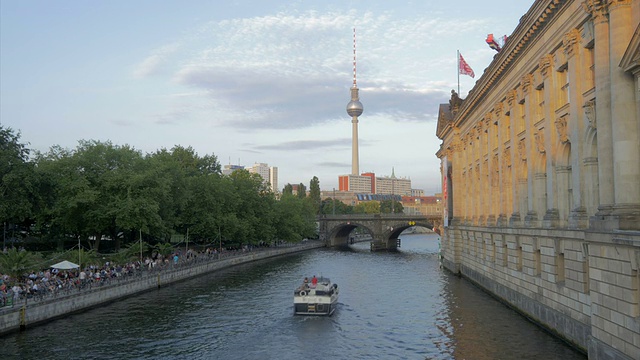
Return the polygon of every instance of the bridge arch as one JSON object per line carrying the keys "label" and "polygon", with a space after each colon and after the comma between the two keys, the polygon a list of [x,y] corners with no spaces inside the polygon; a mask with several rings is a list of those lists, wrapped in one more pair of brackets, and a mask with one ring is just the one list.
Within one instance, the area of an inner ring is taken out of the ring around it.
{"label": "bridge arch", "polygon": [[429,229],[439,234],[442,224],[442,216],[432,215],[385,214],[350,214],[348,215],[323,215],[318,217],[320,238],[325,242],[327,246],[348,246],[351,232],[358,227],[362,228],[371,235],[372,250],[395,250],[397,247],[397,240],[402,232],[411,227],[417,226]]}
{"label": "bridge arch", "polygon": [[402,232],[410,228],[415,226],[427,228],[437,233],[438,233],[437,227],[432,224],[427,222],[416,221],[409,224],[406,222],[402,223],[398,223],[394,225],[390,225],[390,227],[386,233],[388,232],[388,236],[383,236],[388,240],[393,240],[398,239]]}
{"label": "bridge arch", "polygon": [[329,246],[347,246],[349,243],[349,237],[352,231],[359,227],[365,229],[373,238],[374,234],[375,234],[373,230],[363,223],[348,221],[341,224],[335,224],[332,230],[328,234],[328,238]]}

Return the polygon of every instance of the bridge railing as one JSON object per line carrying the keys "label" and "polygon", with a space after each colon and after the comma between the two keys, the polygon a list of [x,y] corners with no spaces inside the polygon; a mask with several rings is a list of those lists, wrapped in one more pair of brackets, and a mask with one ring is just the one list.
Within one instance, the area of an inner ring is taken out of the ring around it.
{"label": "bridge railing", "polygon": [[318,215],[317,220],[332,220],[355,219],[374,219],[378,218],[383,220],[387,220],[424,219],[431,219],[440,218],[440,216],[430,215],[419,215],[397,214],[342,214],[338,215],[326,214]]}

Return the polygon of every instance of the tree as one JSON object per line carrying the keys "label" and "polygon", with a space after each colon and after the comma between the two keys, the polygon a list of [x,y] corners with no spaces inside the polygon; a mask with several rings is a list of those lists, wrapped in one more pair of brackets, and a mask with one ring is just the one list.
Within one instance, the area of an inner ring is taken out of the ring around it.
{"label": "tree", "polygon": [[377,201],[365,201],[367,202],[362,202],[355,206],[354,209],[354,213],[363,214],[376,214],[380,213],[380,203]]}
{"label": "tree", "polygon": [[306,190],[306,186],[302,183],[301,182],[298,186],[297,194],[298,198],[299,198],[303,199],[307,197]]}
{"label": "tree", "polygon": [[315,213],[310,202],[305,199],[301,199],[291,194],[283,194],[280,200],[274,207],[274,224],[277,239],[284,240],[288,242],[297,242],[301,240],[305,237],[309,238],[316,237],[315,220]]}
{"label": "tree", "polygon": [[235,231],[230,237],[241,244],[256,244],[265,239],[272,239],[275,235],[275,230],[273,226],[273,202],[275,202],[275,198],[259,174],[252,174],[245,170],[237,170],[230,175],[230,178],[237,194],[234,210],[236,220],[236,224],[230,224]]}
{"label": "tree", "polygon": [[5,224],[30,223],[34,214],[34,206],[38,184],[35,175],[33,163],[29,161],[30,150],[24,144],[20,142],[20,133],[16,133],[10,128],[6,128],[0,125],[0,223]]}
{"label": "tree", "polygon": [[[402,203],[395,200],[383,200],[380,203],[380,209],[381,213],[403,213],[403,207]],[[393,205],[392,206],[392,201],[393,201]]]}
{"label": "tree", "polygon": [[14,248],[10,248],[4,253],[0,253],[0,273],[7,274],[18,281],[20,281],[25,274],[31,271],[36,271],[40,270],[39,267],[42,261],[40,254]]}
{"label": "tree", "polygon": [[116,146],[109,142],[87,141],[80,141],[78,147],[73,151],[56,148],[38,158],[38,169],[51,183],[51,189],[55,192],[48,203],[45,213],[50,219],[53,226],[59,230],[59,236],[72,236],[89,242],[92,249],[99,251],[100,241],[106,235],[116,242],[115,249],[119,249],[121,240],[128,235],[129,240],[135,239],[140,230],[149,232],[163,228],[159,212],[163,195],[163,177],[149,165],[140,152],[128,146]]}
{"label": "tree", "polygon": [[287,194],[292,195],[293,193],[293,186],[289,183],[287,183],[283,189],[282,193],[283,195]]}
{"label": "tree", "polygon": [[321,211],[322,204],[320,187],[319,183],[319,179],[315,176],[311,179],[310,184],[309,199],[314,209],[316,214],[319,214]]}
{"label": "tree", "polygon": [[322,214],[351,214],[355,212],[353,206],[348,205],[339,200],[335,200],[331,198],[327,198],[322,201]]}

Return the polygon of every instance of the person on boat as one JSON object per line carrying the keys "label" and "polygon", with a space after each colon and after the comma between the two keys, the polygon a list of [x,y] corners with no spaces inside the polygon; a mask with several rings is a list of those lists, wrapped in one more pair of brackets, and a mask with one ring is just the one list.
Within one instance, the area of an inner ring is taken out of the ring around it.
{"label": "person on boat", "polygon": [[309,281],[307,277],[305,277],[303,283],[303,287],[304,289],[308,288],[308,285]]}
{"label": "person on boat", "polygon": [[312,287],[314,287],[315,288],[318,282],[318,280],[316,276],[314,275],[311,281],[312,285]]}

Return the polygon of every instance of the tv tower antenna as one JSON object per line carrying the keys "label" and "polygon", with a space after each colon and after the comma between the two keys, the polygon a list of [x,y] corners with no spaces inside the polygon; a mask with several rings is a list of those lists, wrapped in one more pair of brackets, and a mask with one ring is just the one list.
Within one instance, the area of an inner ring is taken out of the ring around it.
{"label": "tv tower antenna", "polygon": [[353,32],[353,87],[357,87],[356,80],[356,59],[357,61],[356,54],[356,32],[354,27]]}

